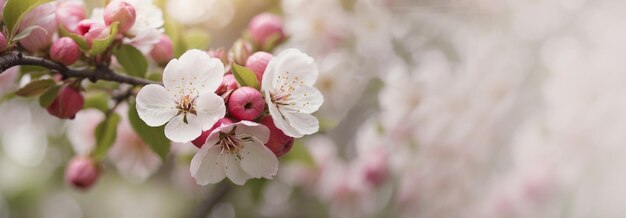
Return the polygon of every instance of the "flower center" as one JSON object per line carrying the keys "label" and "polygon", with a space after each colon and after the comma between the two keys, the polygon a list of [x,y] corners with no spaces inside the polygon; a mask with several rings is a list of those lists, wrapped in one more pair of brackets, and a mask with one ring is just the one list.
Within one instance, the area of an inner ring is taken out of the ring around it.
{"label": "flower center", "polygon": [[237,126],[234,126],[231,131],[227,132],[228,133],[223,132],[219,132],[219,140],[217,144],[223,152],[225,151],[231,154],[236,154],[238,158],[242,159],[241,158],[241,157],[238,153],[243,147],[242,141],[243,142],[247,142],[252,141],[252,137],[248,136],[235,135],[235,133]]}
{"label": "flower center", "polygon": [[272,102],[277,105],[292,105],[295,103],[288,103],[290,99],[292,92],[297,88],[304,85],[304,82],[297,76],[293,77],[293,78],[289,76],[289,72],[287,72],[283,75],[278,77],[276,83],[281,84],[278,88],[275,93],[270,93]]}
{"label": "flower center", "polygon": [[181,100],[177,102],[178,106],[178,111],[179,109],[178,115],[183,114],[183,120],[185,124],[188,124],[187,117],[187,113],[191,113],[192,114],[197,115],[195,108],[195,101],[197,97],[192,98],[188,95],[186,95],[181,98]]}

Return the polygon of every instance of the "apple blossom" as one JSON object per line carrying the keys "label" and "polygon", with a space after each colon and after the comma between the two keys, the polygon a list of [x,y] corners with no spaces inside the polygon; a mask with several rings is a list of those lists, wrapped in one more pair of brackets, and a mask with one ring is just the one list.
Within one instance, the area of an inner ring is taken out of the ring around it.
{"label": "apple blossom", "polygon": [[278,167],[278,161],[275,155],[264,145],[269,140],[269,131],[267,127],[259,124],[247,121],[241,121],[237,123],[221,126],[210,134],[205,144],[192,159],[190,171],[198,184],[203,185],[216,183],[227,177],[235,184],[242,185],[250,178],[265,178],[270,179],[277,173]]}
{"label": "apple blossom", "polygon": [[141,89],[137,96],[137,109],[139,117],[149,126],[160,126],[165,124],[165,136],[172,141],[182,143],[191,141],[201,135],[202,130],[209,130],[215,122],[224,116],[225,110],[223,99],[214,93],[222,81],[224,67],[220,60],[212,57],[202,51],[193,49],[186,52],[178,59],[172,59],[165,68],[163,74],[163,86],[154,84],[147,85]]}
{"label": "apple blossom", "polygon": [[285,34],[283,31],[283,23],[281,18],[275,15],[268,13],[263,13],[255,16],[249,23],[248,30],[254,42],[258,46],[264,46],[270,39],[271,41],[273,37],[277,37],[277,40],[281,40],[285,38]]}
{"label": "apple blossom", "polygon": [[155,62],[160,65],[164,65],[168,63],[173,57],[173,44],[171,40],[167,35],[163,34],[161,34],[159,43],[156,44],[150,53],[150,55]]}
{"label": "apple blossom", "polygon": [[279,54],[278,56],[271,59],[264,73],[262,83],[262,91],[265,95],[265,99],[274,122],[277,128],[281,129],[286,135],[296,138],[317,132],[319,128],[319,121],[311,113],[317,111],[323,102],[323,97],[319,91],[313,87],[318,75],[318,71],[313,59],[309,56],[296,49],[287,49]]}
{"label": "apple blossom", "polygon": [[256,76],[258,81],[262,81],[263,74],[267,66],[267,65],[273,56],[272,54],[262,51],[261,51],[253,53],[246,61],[245,67],[248,68],[254,72]]}
{"label": "apple blossom", "polygon": [[127,2],[119,0],[114,0],[109,3],[104,9],[103,14],[104,21],[106,25],[110,25],[115,22],[119,22],[118,32],[123,34],[129,30],[133,26],[135,22],[136,16],[135,8]]}
{"label": "apple blossom", "polygon": [[163,31],[164,20],[162,11],[154,4],[152,0],[123,0],[129,3],[135,8],[136,14],[135,23],[125,34],[131,38],[124,39],[124,43],[130,44],[134,46],[145,54],[148,54],[152,49],[155,44],[159,43],[161,35]]}
{"label": "apple blossom", "polygon": [[236,80],[232,74],[228,74],[224,75],[222,83],[221,83],[216,92],[216,94],[221,95],[230,91],[234,90],[238,88],[238,84],[237,84]]}
{"label": "apple blossom", "polygon": [[49,3],[43,4],[37,7],[28,13],[24,16],[18,30],[20,32],[32,26],[37,26],[42,27],[33,29],[31,33],[25,38],[19,40],[20,45],[29,51],[34,52],[40,51],[48,47],[51,43],[52,38],[57,28],[57,24],[55,16],[55,11],[56,7],[53,1]]}
{"label": "apple blossom", "polygon": [[52,60],[62,63],[66,65],[71,65],[75,63],[79,59],[81,52],[79,47],[71,38],[67,37],[62,37],[53,43],[50,52],[50,56]]}
{"label": "apple blossom", "polygon": [[285,135],[282,130],[279,129],[274,125],[273,120],[270,116],[265,116],[259,119],[259,123],[267,127],[270,131],[270,137],[268,141],[265,145],[267,147],[278,157],[280,157],[284,155],[290,151],[292,147],[294,142],[294,138],[289,136]]}
{"label": "apple blossom", "polygon": [[84,104],[84,99],[78,88],[73,87],[69,85],[64,85],[66,86],[62,87],[58,94],[51,104],[48,106],[47,111],[52,115],[62,119],[73,119],[77,112],[81,110]]}
{"label": "apple blossom", "polygon": [[62,27],[71,32],[74,32],[78,23],[82,20],[86,19],[86,11],[84,3],[81,1],[57,1],[57,8],[55,12],[56,22]]}
{"label": "apple blossom", "polygon": [[197,147],[200,148],[205,144],[206,140],[213,130],[223,125],[231,124],[234,122],[230,119],[225,117],[216,122],[211,128],[211,129],[203,131],[201,135],[197,138],[192,141],[192,144]]}
{"label": "apple blossom", "polygon": [[228,102],[228,109],[230,116],[240,120],[253,120],[260,116],[264,112],[265,108],[265,104],[262,96],[260,92],[254,88],[248,87],[242,87],[235,90],[230,96]]}
{"label": "apple blossom", "polygon": [[98,180],[100,173],[97,165],[94,160],[89,157],[85,156],[77,156],[70,160],[67,166],[65,173],[65,178],[67,182],[76,188],[81,190],[85,190],[89,188]]}

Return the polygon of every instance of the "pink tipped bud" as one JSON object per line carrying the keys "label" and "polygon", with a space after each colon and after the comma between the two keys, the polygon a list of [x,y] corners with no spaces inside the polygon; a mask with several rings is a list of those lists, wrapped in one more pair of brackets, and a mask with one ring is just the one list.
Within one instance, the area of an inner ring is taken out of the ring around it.
{"label": "pink tipped bud", "polygon": [[65,173],[65,178],[67,182],[73,186],[78,189],[85,190],[89,188],[96,182],[99,177],[100,173],[97,165],[94,160],[93,160],[88,157],[80,156],[75,156],[68,164]]}
{"label": "pink tipped bud", "polygon": [[270,140],[264,145],[267,147],[278,157],[280,157],[289,152],[292,147],[295,139],[284,134],[282,130],[278,129],[274,124],[273,120],[271,116],[265,116],[259,119],[259,123],[267,127],[270,131]]}
{"label": "pink tipped bud", "polygon": [[135,8],[130,4],[126,2],[116,0],[109,3],[104,10],[103,14],[104,20],[106,25],[110,25],[115,22],[119,22],[118,31],[120,33],[124,33],[128,31],[135,23],[136,15]]}
{"label": "pink tipped bud", "polygon": [[150,54],[153,60],[158,64],[162,65],[166,65],[173,57],[173,44],[171,40],[167,35],[163,34],[162,34],[159,41],[153,48]]}
{"label": "pink tipped bud", "polygon": [[50,3],[42,4],[31,11],[24,16],[19,26],[18,32],[21,32],[32,26],[38,26],[42,28],[33,29],[31,33],[25,38],[18,41],[27,51],[35,52],[41,51],[48,48],[52,41],[52,37],[57,29],[57,25],[55,17],[55,11],[56,7],[53,1]]}
{"label": "pink tipped bud", "polygon": [[260,116],[264,112],[265,108],[265,102],[260,92],[254,88],[248,87],[242,87],[235,90],[230,96],[228,103],[228,110],[231,116],[237,119],[242,120],[253,120]]}
{"label": "pink tipped bud", "polygon": [[225,74],[222,82],[216,91],[216,94],[221,95],[229,91],[234,90],[238,88],[238,84],[237,84],[236,80],[232,74]]}
{"label": "pink tipped bud", "polygon": [[6,38],[4,34],[0,32],[0,51],[2,51],[6,50],[7,46],[8,46]]}
{"label": "pink tipped bud", "polygon": [[74,32],[78,23],[82,20],[86,19],[86,11],[84,3],[81,1],[57,1],[57,10],[55,11],[56,19],[57,23],[64,28],[70,32]]}
{"label": "pink tipped bud", "polygon": [[209,130],[203,131],[201,135],[197,138],[192,141],[192,145],[193,143],[196,147],[200,148],[205,144],[206,140],[212,131],[217,128],[223,125],[231,124],[234,122],[230,119],[225,117],[216,122]]}
{"label": "pink tipped bud", "polygon": [[259,83],[262,81],[262,78],[266,67],[269,62],[273,56],[272,54],[266,52],[260,51],[261,52],[256,52],[253,54],[247,59],[245,67],[246,67],[253,71],[255,74]]}
{"label": "pink tipped bud", "polygon": [[260,47],[263,46],[271,40],[284,40],[285,36],[283,29],[283,23],[281,18],[275,15],[268,13],[263,13],[254,17],[249,24],[248,30],[255,44]]}
{"label": "pink tipped bud", "polygon": [[63,37],[54,42],[50,50],[50,55],[52,60],[68,65],[74,64],[80,57],[80,48],[71,38],[67,37]]}
{"label": "pink tipped bud", "polygon": [[251,55],[252,51],[252,46],[247,42],[240,39],[233,43],[233,45],[228,55],[230,60],[240,65],[245,65],[246,62],[249,56]]}
{"label": "pink tipped bud", "polygon": [[93,40],[106,38],[109,34],[107,27],[100,23],[98,23],[92,20],[84,20],[80,22],[79,22],[76,28],[75,34],[76,33],[82,36],[86,41],[90,48],[91,47]]}
{"label": "pink tipped bud", "polygon": [[389,172],[388,170],[387,157],[385,152],[374,152],[369,155],[368,160],[365,164],[363,173],[364,179],[367,183],[375,187],[377,187],[381,185],[385,182],[388,177]]}
{"label": "pink tipped bud", "polygon": [[73,87],[67,85],[62,87],[58,94],[49,107],[48,105],[47,111],[52,115],[62,119],[73,119],[78,111],[82,109],[84,105],[84,99],[80,91]]}

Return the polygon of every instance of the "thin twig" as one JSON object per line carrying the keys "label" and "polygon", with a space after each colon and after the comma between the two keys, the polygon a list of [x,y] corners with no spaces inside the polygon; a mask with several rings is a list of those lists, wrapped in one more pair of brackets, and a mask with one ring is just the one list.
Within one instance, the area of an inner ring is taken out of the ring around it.
{"label": "thin twig", "polygon": [[190,217],[193,218],[206,218],[211,211],[217,203],[221,202],[224,197],[228,194],[232,187],[228,182],[222,182],[216,186],[209,194],[198,206]]}
{"label": "thin twig", "polygon": [[113,81],[134,85],[160,84],[157,82],[135,77],[119,74],[105,66],[98,66],[92,70],[87,69],[83,70],[78,70],[69,68],[62,64],[40,57],[30,56],[17,52],[8,52],[0,56],[0,74],[12,67],[20,65],[31,65],[43,67],[57,72],[61,74],[66,78],[83,78],[88,79],[93,82],[100,80]]}

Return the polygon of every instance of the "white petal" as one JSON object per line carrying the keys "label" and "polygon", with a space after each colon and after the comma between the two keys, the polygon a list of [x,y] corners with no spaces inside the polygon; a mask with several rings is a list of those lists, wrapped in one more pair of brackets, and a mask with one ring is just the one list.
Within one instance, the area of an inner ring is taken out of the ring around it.
{"label": "white petal", "polygon": [[269,111],[270,114],[276,127],[281,130],[287,135],[295,138],[299,138],[303,136],[303,134],[299,133],[297,130],[290,126],[289,122],[288,122],[278,109],[271,101],[269,97],[268,91],[266,91],[266,101]]}
{"label": "white petal", "polygon": [[207,130],[211,128],[217,121],[225,116],[226,108],[223,99],[214,93],[204,93],[197,98],[195,108],[198,116],[202,125],[202,130]]}
{"label": "white petal", "polygon": [[163,86],[151,84],[142,88],[138,94],[136,101],[137,101],[136,108],[139,116],[147,125],[155,127],[156,126],[160,126],[164,124],[178,113],[175,102],[170,95]]}
{"label": "white petal", "polygon": [[322,104],[324,100],[323,96],[320,91],[313,87],[307,86],[302,86],[295,89],[291,94],[290,100],[287,102],[287,105],[281,106],[281,111],[286,111],[284,110],[300,113],[312,113],[318,110]]}
{"label": "white petal", "polygon": [[251,178],[252,177],[242,170],[240,161],[236,155],[228,154],[224,154],[222,158],[224,158],[225,163],[225,167],[224,170],[226,174],[227,177],[234,183],[238,185],[244,185],[247,180]]}
{"label": "white petal", "polygon": [[224,68],[223,64],[219,59],[210,57],[207,53],[196,49],[192,49],[184,53],[179,59],[170,61],[164,71],[163,80],[165,87],[179,97],[187,95],[196,96],[209,92],[213,92],[218,88],[222,81],[224,72]]}
{"label": "white petal", "polygon": [[270,135],[270,131],[266,126],[256,123],[244,120],[239,122],[237,126],[236,133],[238,135],[243,135],[252,136],[254,137],[263,144],[267,143],[269,140]]}
{"label": "white petal", "polygon": [[310,86],[314,85],[318,76],[318,70],[313,58],[302,52],[296,49],[287,49],[279,54],[277,57],[271,59],[267,66],[263,77],[262,84],[263,89],[278,89],[281,85],[290,83],[295,80],[295,84],[303,83],[303,85]]}
{"label": "white petal", "polygon": [[108,154],[108,158],[110,159],[117,169],[125,178],[134,182],[143,182],[154,173],[158,170],[161,165],[161,160],[157,154],[153,152],[147,144],[145,144],[133,130],[129,123],[125,120],[123,120],[118,127],[116,140]]}
{"label": "white petal", "polygon": [[239,152],[242,158],[241,161],[241,166],[245,172],[253,177],[258,178],[265,177],[263,178],[271,179],[277,173],[278,167],[278,160],[274,153],[262,144],[257,141],[255,142],[251,142],[245,143],[243,148]]}
{"label": "white petal", "polygon": [[282,112],[282,113],[288,121],[290,126],[297,130],[300,134],[308,135],[317,132],[319,129],[319,122],[316,117],[310,114],[299,113],[287,112]]}
{"label": "white petal", "polygon": [[202,125],[199,119],[196,115],[191,114],[187,113],[187,123],[184,122],[184,115],[182,114],[172,118],[169,122],[165,127],[165,133],[166,137],[172,141],[180,143],[185,143],[193,140],[200,136],[202,131]]}
{"label": "white petal", "polygon": [[225,178],[224,170],[223,161],[220,156],[221,150],[216,146],[203,146],[196,154],[192,159],[190,169],[191,174],[195,179],[197,184],[201,185],[214,184],[219,182]]}

